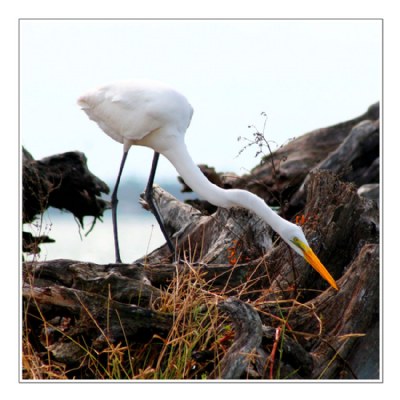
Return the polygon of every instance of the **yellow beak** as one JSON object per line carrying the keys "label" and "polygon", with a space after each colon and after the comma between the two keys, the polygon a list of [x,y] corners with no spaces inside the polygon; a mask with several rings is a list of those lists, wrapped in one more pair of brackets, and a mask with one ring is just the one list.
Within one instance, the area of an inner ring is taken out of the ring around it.
{"label": "yellow beak", "polygon": [[312,249],[303,243],[301,247],[304,253],[304,257],[309,264],[328,282],[331,286],[337,290],[339,290],[338,286],[333,278],[321,262]]}

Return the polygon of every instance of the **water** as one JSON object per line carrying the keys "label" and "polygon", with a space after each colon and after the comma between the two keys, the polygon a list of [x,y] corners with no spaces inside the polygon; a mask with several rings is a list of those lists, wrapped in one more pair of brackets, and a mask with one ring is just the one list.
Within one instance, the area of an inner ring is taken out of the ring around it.
{"label": "water", "polygon": [[[85,218],[85,230],[80,229],[77,223],[71,214],[58,212],[58,210],[53,210],[43,216],[42,223],[25,224],[23,229],[37,235],[47,235],[56,240],[55,243],[44,244],[40,245],[41,253],[35,256],[27,255],[26,260],[38,259],[42,261],[61,258],[92,262],[102,264],[114,262],[115,258],[111,213],[107,212],[102,222],[98,221],[91,232],[85,236],[91,225],[92,218]],[[131,262],[149,253],[166,242],[155,219],[151,214],[142,213],[138,214],[124,213],[118,214],[118,226],[121,257],[123,262]]]}

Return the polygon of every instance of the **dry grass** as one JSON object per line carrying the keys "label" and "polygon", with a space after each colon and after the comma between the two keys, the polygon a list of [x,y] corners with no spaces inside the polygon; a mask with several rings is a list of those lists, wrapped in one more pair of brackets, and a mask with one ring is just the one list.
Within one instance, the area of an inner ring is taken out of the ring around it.
{"label": "dry grass", "polygon": [[[83,341],[79,342],[66,334],[60,327],[60,323],[56,324],[46,319],[38,304],[25,304],[23,318],[22,357],[23,379],[64,379],[79,378],[102,379],[201,379],[206,378],[218,364],[226,348],[223,342],[232,337],[232,330],[225,317],[219,314],[216,305],[221,295],[210,291],[209,285],[198,271],[187,264],[187,273],[177,274],[160,298],[153,302],[150,309],[173,315],[173,325],[167,337],[163,338],[155,334],[147,343],[128,343],[127,339],[117,344],[107,338],[106,332],[94,321],[100,335],[106,342],[104,349],[99,352]],[[71,343],[71,351],[81,351],[81,363],[72,370],[66,370],[65,364],[54,361],[51,352],[55,350],[52,346],[54,336],[64,336],[63,341]],[[40,337],[34,337],[35,324],[42,326]],[[39,353],[37,348],[48,349]],[[90,310],[85,310],[90,319]],[[65,324],[67,329],[68,322],[66,318]]]}
{"label": "dry grass", "polygon": [[[22,318],[22,378],[28,380],[51,380],[74,379],[115,380],[131,379],[154,380],[182,380],[209,379],[219,375],[221,361],[234,339],[234,331],[227,316],[218,311],[217,304],[232,295],[248,302],[259,312],[263,322],[276,330],[275,338],[265,341],[262,348],[269,354],[263,375],[267,379],[287,379],[298,370],[289,372],[281,368],[284,342],[288,335],[296,340],[316,338],[323,341],[324,322],[312,308],[306,310],[314,319],[318,328],[314,334],[294,331],[289,322],[292,314],[300,309],[310,307],[301,302],[302,292],[289,285],[279,288],[279,293],[273,293],[270,288],[267,261],[263,257],[257,264],[252,266],[239,284],[232,288],[230,281],[241,255],[234,252],[231,256],[231,269],[223,273],[225,286],[215,284],[218,278],[207,280],[203,271],[187,260],[183,269],[177,270],[174,278],[167,287],[161,291],[161,296],[151,303],[148,309],[173,316],[173,324],[167,336],[153,335],[150,339],[136,343],[126,337],[117,343],[107,336],[107,328],[102,328],[87,308],[82,304],[83,311],[95,327],[97,336],[104,342],[104,346],[96,346],[82,335],[72,334],[70,318],[64,315],[55,321],[33,300],[25,300]],[[71,354],[79,354],[79,362],[72,366],[70,362],[55,361],[54,355],[60,336],[64,344],[68,344]],[[23,280],[30,282],[30,286],[34,287],[33,276],[26,276]],[[111,308],[105,306],[104,312],[107,316]],[[339,356],[334,353],[331,363]],[[109,301],[113,300],[110,292]],[[324,378],[324,370],[320,378]],[[120,327],[124,328],[121,320]]]}
{"label": "dry grass", "polygon": [[[83,340],[79,341],[67,335],[69,320],[65,318],[65,332],[59,322],[56,327],[52,321],[47,320],[36,303],[25,308],[23,337],[22,341],[23,355],[23,379],[57,380],[62,379],[134,379],[153,380],[208,379],[214,374],[218,376],[220,362],[233,340],[234,332],[226,316],[218,312],[216,304],[232,293],[232,289],[221,289],[217,292],[197,269],[187,262],[184,273],[177,273],[160,298],[153,302],[150,308],[156,311],[173,315],[173,325],[167,337],[154,336],[145,343],[131,343],[127,338],[122,342],[114,343],[94,319],[89,310],[84,310],[93,321],[98,331],[98,335],[105,339],[106,344],[101,351],[97,350],[90,344]],[[253,273],[246,282],[236,289],[236,294],[243,298],[248,296],[248,301],[266,318],[272,320],[277,330],[276,338],[266,349],[271,354],[265,375],[270,379],[280,379],[289,377],[281,375],[280,366],[284,336],[291,328],[288,322],[292,311],[297,307],[303,306],[295,300],[274,300],[264,301],[260,292],[255,297],[257,280]],[[52,346],[54,336],[61,337],[71,345],[71,352],[80,352],[80,364],[68,371],[65,364],[54,361],[51,353],[55,350]],[[33,336],[32,319],[42,326],[40,339]],[[275,312],[267,313],[265,305],[271,305]],[[37,311],[34,316],[28,313],[28,309]],[[38,347],[48,350],[38,352]]]}
{"label": "dry grass", "polygon": [[[314,339],[323,340],[324,322],[313,309],[300,301],[301,292],[288,287],[289,296],[281,290],[275,294],[265,288],[267,270],[266,261],[262,260],[250,270],[249,274],[240,285],[233,288],[227,285],[231,275],[224,272],[227,280],[226,286],[218,289],[213,285],[213,281],[206,280],[205,274],[189,262],[185,263],[184,273],[177,270],[174,278],[167,288],[163,289],[160,297],[150,305],[149,309],[173,316],[172,327],[166,337],[155,335],[143,342],[133,342],[126,337],[117,343],[107,336],[107,327],[102,329],[89,310],[82,305],[84,312],[92,321],[97,331],[96,335],[105,343],[101,348],[85,341],[84,337],[71,333],[70,319],[64,315],[55,322],[34,300],[26,300],[24,304],[22,340],[22,379],[33,380],[85,379],[108,380],[137,379],[148,380],[189,380],[208,379],[219,375],[221,361],[234,339],[234,331],[227,316],[218,311],[217,304],[232,295],[249,302],[259,313],[264,323],[275,328],[275,337],[263,342],[263,349],[269,354],[263,376],[269,379],[287,379],[298,370],[289,372],[281,369],[284,342],[288,335],[296,341],[300,339]],[[303,308],[316,320],[317,330],[312,334],[293,330],[290,321],[292,313]],[[54,361],[54,355],[60,336],[64,344],[68,344],[71,354],[79,354],[79,363],[73,366],[69,362]],[[105,306],[104,313],[108,315],[110,308]],[[339,354],[333,354],[332,363]],[[232,271],[238,266],[232,265]],[[25,280],[34,278],[25,276]],[[109,301],[113,300],[110,292]]]}

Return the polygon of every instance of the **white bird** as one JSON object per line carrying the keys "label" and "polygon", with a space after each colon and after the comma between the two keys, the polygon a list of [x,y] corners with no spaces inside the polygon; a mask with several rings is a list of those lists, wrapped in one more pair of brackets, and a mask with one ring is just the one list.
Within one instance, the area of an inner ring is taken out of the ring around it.
{"label": "white bird", "polygon": [[118,201],[117,192],[124,164],[129,150],[132,145],[146,146],[154,150],[153,164],[145,193],[146,198],[155,215],[169,247],[174,252],[174,248],[167,234],[152,198],[152,190],[159,154],[165,156],[174,166],[189,187],[207,201],[217,206],[227,208],[239,206],[251,210],[270,225],[294,251],[304,258],[331,286],[338,290],[337,284],[310,247],[301,228],[279,216],[258,196],[248,191],[236,189],[223,189],[213,184],[206,178],[190,156],[184,140],[185,133],[191,121],[193,109],[185,97],[175,90],[163,84],[152,81],[132,81],[128,82],[118,82],[103,86],[87,92],[78,99],[78,103],[90,118],[98,124],[101,129],[113,139],[123,144],[123,155],[111,202],[112,208],[116,262],[121,262],[119,249],[116,210]]}

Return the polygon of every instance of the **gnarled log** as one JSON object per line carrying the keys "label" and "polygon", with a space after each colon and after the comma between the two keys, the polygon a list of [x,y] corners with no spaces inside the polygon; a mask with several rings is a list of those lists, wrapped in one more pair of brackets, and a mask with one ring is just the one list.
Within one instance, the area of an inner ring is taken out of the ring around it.
{"label": "gnarled log", "polygon": [[84,216],[93,216],[97,218],[101,217],[105,209],[109,207],[109,203],[98,197],[103,193],[108,193],[109,189],[107,185],[88,170],[86,156],[80,152],[68,152],[47,157],[40,160],[34,160],[30,153],[23,149],[23,223],[32,222],[36,216],[42,213],[49,207],[53,207],[70,211],[79,221],[82,226]]}
{"label": "gnarled log", "polygon": [[264,352],[260,348],[263,333],[261,320],[256,310],[250,305],[233,298],[230,298],[218,304],[220,310],[229,314],[235,328],[235,335],[233,343],[223,358],[219,367],[219,378],[226,379],[240,379],[245,371],[250,368],[251,364],[255,364],[259,367],[257,369],[262,373],[266,361]]}

